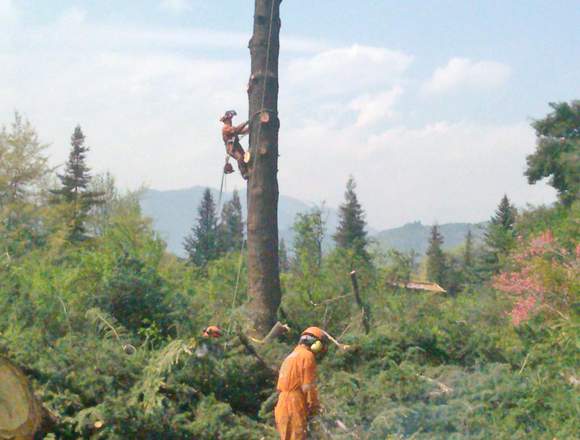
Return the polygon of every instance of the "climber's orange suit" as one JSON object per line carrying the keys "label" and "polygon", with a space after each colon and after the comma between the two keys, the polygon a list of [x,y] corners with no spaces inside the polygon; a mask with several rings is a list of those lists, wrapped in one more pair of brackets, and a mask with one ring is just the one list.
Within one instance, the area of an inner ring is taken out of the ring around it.
{"label": "climber's orange suit", "polygon": [[280,370],[277,386],[279,394],[278,402],[275,409],[275,416],[276,424],[281,440],[306,440],[307,424],[308,417],[316,413],[319,409],[318,393],[315,382],[316,378],[316,366],[315,355],[304,345],[298,345],[295,349],[284,361]]}

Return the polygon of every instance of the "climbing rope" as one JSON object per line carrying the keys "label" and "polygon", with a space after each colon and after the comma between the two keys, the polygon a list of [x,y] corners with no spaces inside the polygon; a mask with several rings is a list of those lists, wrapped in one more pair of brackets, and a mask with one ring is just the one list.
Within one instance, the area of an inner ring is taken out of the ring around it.
{"label": "climbing rope", "polygon": [[[231,310],[233,311],[236,306],[241,276],[243,265],[243,259],[244,253],[243,255],[245,245],[245,241],[246,240],[242,239],[239,256],[238,268],[236,278],[234,293],[232,301]],[[233,316],[230,312],[230,319],[228,324],[227,333],[230,334],[232,329],[233,321]]]}
{"label": "climbing rope", "polygon": [[[221,178],[220,188],[218,197],[217,210],[217,215],[220,216],[221,214],[221,208],[222,198],[226,176],[226,175],[225,171],[222,171]],[[227,155],[226,157],[226,162],[227,160]]]}

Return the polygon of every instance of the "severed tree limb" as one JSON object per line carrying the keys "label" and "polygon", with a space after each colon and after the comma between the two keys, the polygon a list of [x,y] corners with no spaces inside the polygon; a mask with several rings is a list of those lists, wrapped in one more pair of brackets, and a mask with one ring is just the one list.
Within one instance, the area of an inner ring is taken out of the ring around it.
{"label": "severed tree limb", "polygon": [[365,332],[365,334],[369,334],[370,330],[370,326],[368,312],[366,305],[362,301],[359,290],[356,269],[350,272],[351,281],[356,302],[361,309],[362,313],[362,322]]}
{"label": "severed tree limb", "polygon": [[254,348],[246,335],[240,332],[238,335],[239,340],[246,349],[249,354],[256,358],[256,359],[261,366],[275,377],[277,376],[278,370],[270,366],[257,352],[255,348]]}
{"label": "severed tree limb", "polygon": [[426,380],[426,381],[435,385],[439,388],[440,392],[439,394],[445,394],[445,395],[449,394],[453,392],[453,388],[450,387],[442,382],[439,381],[428,377],[423,375],[418,374],[417,377]]}
{"label": "severed tree limb", "polygon": [[274,339],[279,337],[289,332],[290,328],[287,324],[283,324],[278,321],[276,323],[265,337],[264,339],[260,340],[256,338],[250,337],[251,341],[258,344],[266,344],[270,342]]}

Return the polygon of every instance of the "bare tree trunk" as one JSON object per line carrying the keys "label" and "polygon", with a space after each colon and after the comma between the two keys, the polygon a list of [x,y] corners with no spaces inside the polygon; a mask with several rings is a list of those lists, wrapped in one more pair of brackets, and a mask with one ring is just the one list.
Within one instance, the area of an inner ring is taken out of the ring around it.
{"label": "bare tree trunk", "polygon": [[277,174],[279,121],[277,111],[278,89],[278,66],[280,19],[279,14],[281,0],[255,0],[254,30],[249,45],[251,56],[251,75],[248,86],[250,122],[250,174],[247,193],[248,199],[248,257],[250,312],[256,334],[265,335],[276,321],[276,314],[281,298],[278,255],[278,226],[277,219],[278,189]]}

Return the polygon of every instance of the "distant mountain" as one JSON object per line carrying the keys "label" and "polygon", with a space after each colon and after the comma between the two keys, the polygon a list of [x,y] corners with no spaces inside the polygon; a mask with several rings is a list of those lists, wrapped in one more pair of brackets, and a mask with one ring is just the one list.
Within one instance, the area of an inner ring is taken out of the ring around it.
{"label": "distant mountain", "polygon": [[[422,256],[427,250],[431,226],[429,225],[424,225],[420,222],[413,222],[397,228],[389,229],[377,233],[373,237],[381,248],[386,249],[391,248],[406,252],[412,250],[414,250]],[[471,223],[449,223],[439,225],[440,231],[444,238],[444,243],[443,248],[447,250],[455,248],[463,243],[468,230],[471,229],[473,235],[476,241],[482,239],[485,222],[473,224]]]}
{"label": "distant mountain", "polygon": [[[163,191],[151,189],[145,191],[141,200],[141,207],[145,215],[153,219],[154,228],[160,233],[167,243],[169,250],[179,256],[184,256],[183,245],[183,239],[190,231],[197,217],[197,210],[206,187],[198,186],[193,187],[184,189]],[[280,195],[278,211],[279,231],[281,237],[285,239],[287,246],[291,246],[293,235],[291,228],[297,213],[306,212],[313,208],[315,204],[302,201],[288,196]],[[335,231],[337,223],[337,214],[335,209],[325,208],[328,230]],[[225,192],[222,196],[222,205],[233,197],[231,192]],[[245,194],[240,194],[244,216],[246,218],[246,199]],[[210,188],[217,204],[219,196],[219,190]]]}
{"label": "distant mountain", "polygon": [[[169,250],[179,256],[184,256],[183,243],[184,238],[190,231],[197,217],[197,210],[206,187],[195,186],[187,189],[161,191],[151,189],[144,192],[141,201],[141,206],[144,214],[152,218],[154,227],[161,235],[167,243]],[[397,228],[389,229],[378,232],[372,228],[368,228],[370,237],[376,241],[377,245],[384,249],[392,248],[403,251],[408,251],[413,249],[420,254],[424,253],[427,249],[430,226],[415,222]],[[279,229],[280,237],[286,241],[288,248],[292,246],[293,234],[292,227],[297,213],[309,212],[316,204],[299,200],[288,196],[280,195],[278,211]],[[440,225],[441,232],[444,237],[444,249],[451,249],[463,243],[467,231],[470,227],[476,239],[482,236],[482,223],[478,224],[460,223],[449,223]],[[338,224],[338,215],[337,210],[326,206],[324,208],[327,225],[327,231],[324,246],[327,250],[332,247],[332,236]],[[240,194],[244,216],[246,218],[246,199],[245,194]],[[222,195],[222,204],[231,199],[233,193],[227,192]],[[211,189],[212,193],[217,204],[219,196],[218,190]]]}

